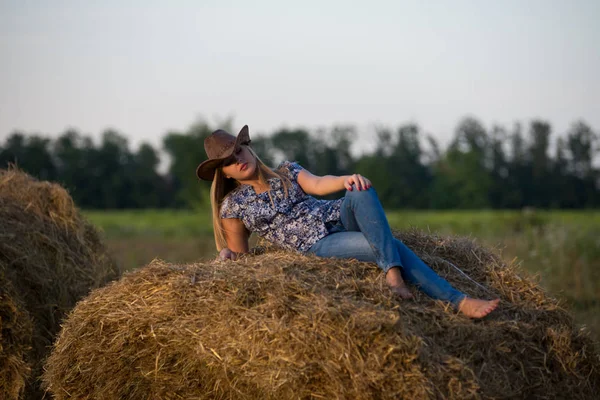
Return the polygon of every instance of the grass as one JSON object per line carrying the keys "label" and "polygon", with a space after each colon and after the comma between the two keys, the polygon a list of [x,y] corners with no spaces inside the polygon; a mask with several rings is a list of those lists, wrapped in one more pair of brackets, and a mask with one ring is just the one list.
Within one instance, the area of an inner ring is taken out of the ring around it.
{"label": "grass", "polygon": [[183,210],[138,210],[116,211],[89,211],[85,212],[86,217],[93,223],[104,231],[107,237],[112,238],[151,237],[168,238],[197,237],[201,236],[212,237],[212,223],[210,210],[207,209],[199,212]]}
{"label": "grass", "polygon": [[[469,236],[484,244],[498,249],[507,261],[518,259],[524,270],[539,277],[541,284],[552,294],[562,299],[574,313],[578,321],[589,326],[600,340],[600,213],[596,211],[537,211],[533,212],[503,211],[395,211],[387,213],[392,228],[403,229],[411,227],[442,234]],[[209,210],[190,211],[172,210],[145,210],[135,211],[85,212],[88,219],[104,231],[109,250],[123,268],[131,269],[144,265],[156,257],[175,263],[181,263],[212,258],[216,255],[212,233],[212,226]]]}

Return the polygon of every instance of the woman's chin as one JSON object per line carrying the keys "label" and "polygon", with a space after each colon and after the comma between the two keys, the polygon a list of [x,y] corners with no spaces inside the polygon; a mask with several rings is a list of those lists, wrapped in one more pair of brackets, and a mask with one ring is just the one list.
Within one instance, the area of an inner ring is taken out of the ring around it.
{"label": "woman's chin", "polygon": [[247,169],[243,171],[245,179],[251,179],[255,177],[256,173],[256,167],[253,165],[248,165]]}
{"label": "woman's chin", "polygon": [[240,171],[232,177],[238,181],[244,181],[253,179],[255,176],[256,169],[254,168],[248,167],[247,169]]}

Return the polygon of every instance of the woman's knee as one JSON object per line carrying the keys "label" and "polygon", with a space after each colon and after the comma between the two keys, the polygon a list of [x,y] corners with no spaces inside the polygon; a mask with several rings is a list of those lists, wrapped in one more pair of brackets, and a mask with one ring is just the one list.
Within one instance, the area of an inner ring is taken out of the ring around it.
{"label": "woman's knee", "polygon": [[359,190],[354,183],[351,187],[351,190],[346,190],[346,192],[345,196],[355,197],[362,196],[360,197],[365,197],[369,196],[370,197],[374,196],[376,197],[377,195],[375,191],[372,187],[365,189]]}
{"label": "woman's knee", "polygon": [[358,190],[353,184],[352,189],[354,190],[347,190],[345,196],[346,202],[344,204],[352,209],[355,207],[367,207],[372,208],[377,206],[381,207],[381,204],[374,189],[372,187],[368,189],[364,190]]}

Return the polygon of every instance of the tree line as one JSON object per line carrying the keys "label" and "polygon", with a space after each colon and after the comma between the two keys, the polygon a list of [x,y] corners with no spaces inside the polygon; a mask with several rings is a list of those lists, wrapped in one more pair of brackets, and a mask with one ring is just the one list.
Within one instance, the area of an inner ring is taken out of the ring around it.
{"label": "tree line", "polygon": [[[482,208],[509,209],[528,207],[551,208],[595,208],[600,206],[600,169],[593,164],[600,151],[600,138],[586,122],[577,121],[551,145],[552,125],[542,120],[531,121],[527,126],[517,123],[510,129],[497,125],[488,130],[476,118],[468,117],[460,121],[448,146],[442,149],[437,141],[415,124],[406,124],[394,129],[382,127],[375,129],[374,150],[358,155],[352,153],[351,148],[359,133],[354,126],[337,126],[310,131],[305,129],[281,129],[269,135],[251,134],[252,145],[264,162],[272,166],[285,159],[296,161],[316,175],[361,173],[371,179],[384,205],[390,208],[429,209],[478,209]],[[162,149],[170,159],[167,173],[159,173],[160,151],[145,142],[136,150],[131,149],[126,136],[114,130],[104,131],[98,144],[75,130],[68,130],[55,139],[36,134],[12,132],[0,147],[0,167],[12,164],[43,180],[57,181],[67,188],[79,207],[93,209],[175,208],[191,208],[204,205],[208,202],[209,183],[197,181],[195,167],[206,158],[202,142],[215,128],[204,122],[198,122],[182,132],[167,132],[162,139]]]}

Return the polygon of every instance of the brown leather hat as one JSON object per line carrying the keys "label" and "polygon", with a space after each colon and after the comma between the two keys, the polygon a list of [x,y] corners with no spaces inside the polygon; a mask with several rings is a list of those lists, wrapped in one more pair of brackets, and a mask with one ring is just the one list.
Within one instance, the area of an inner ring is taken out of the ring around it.
{"label": "brown leather hat", "polygon": [[251,142],[249,136],[249,130],[246,124],[238,134],[237,138],[224,130],[216,130],[204,140],[204,146],[208,159],[200,164],[197,168],[196,173],[198,177],[203,180],[212,181],[214,178],[215,169],[221,165],[225,159],[232,155],[237,148],[243,144],[247,145]]}

